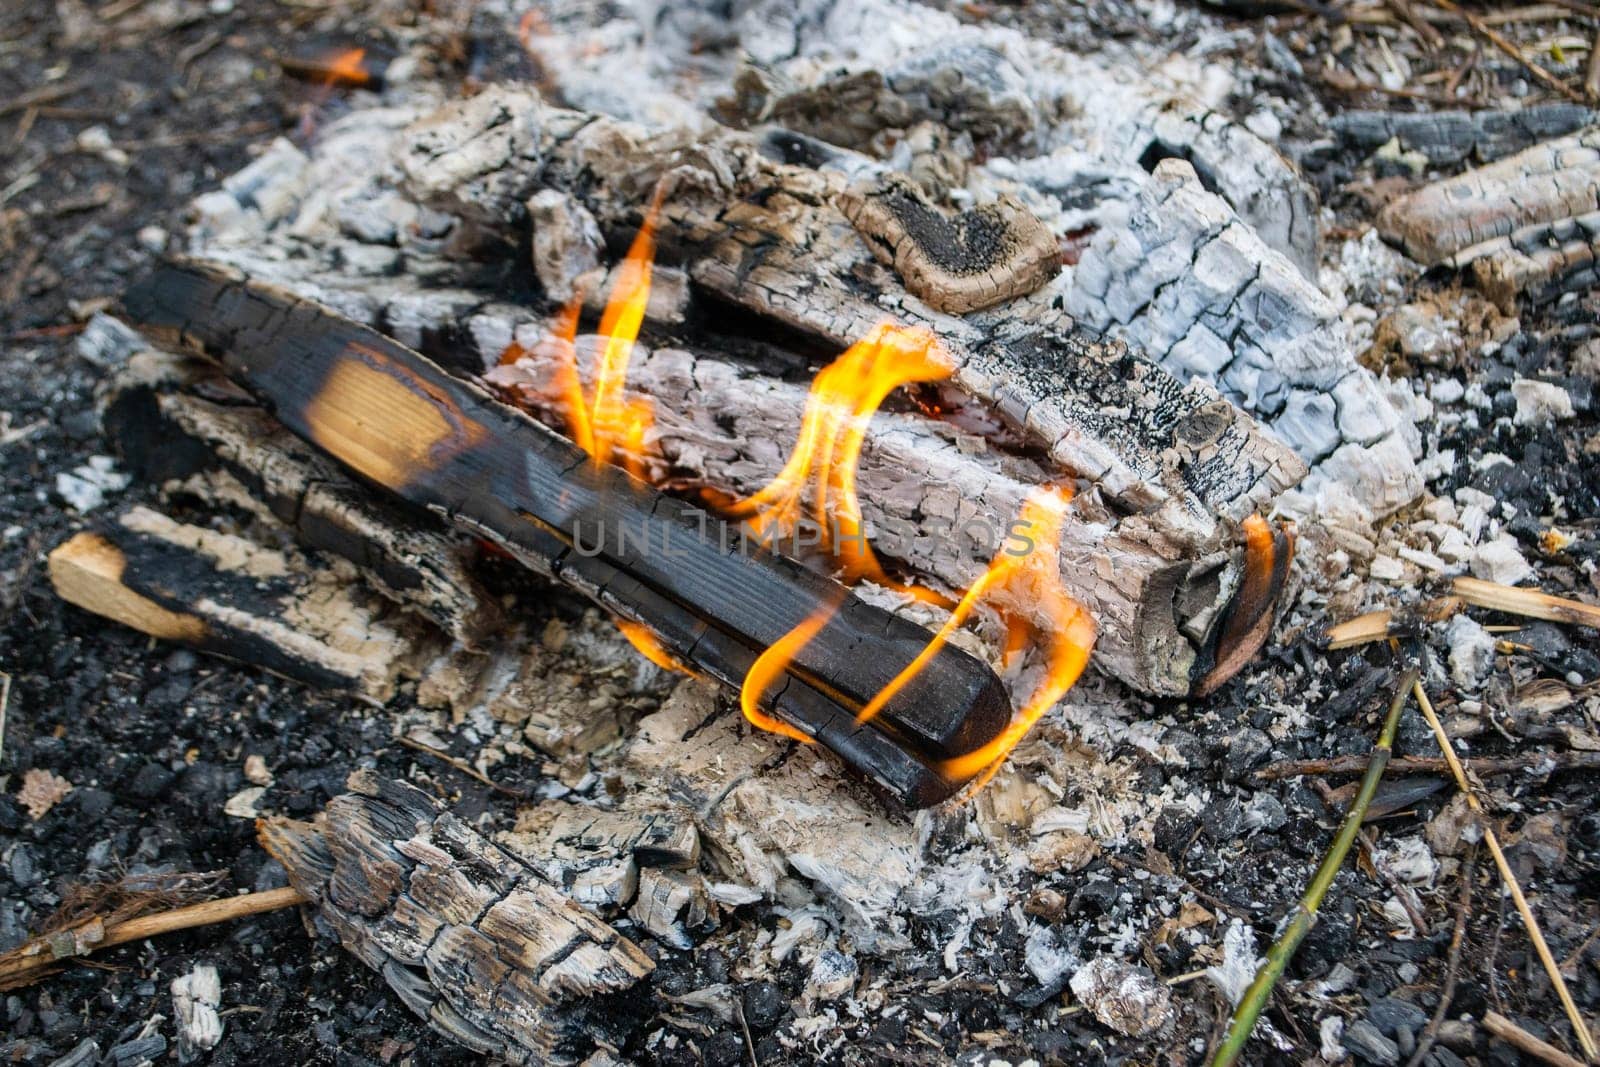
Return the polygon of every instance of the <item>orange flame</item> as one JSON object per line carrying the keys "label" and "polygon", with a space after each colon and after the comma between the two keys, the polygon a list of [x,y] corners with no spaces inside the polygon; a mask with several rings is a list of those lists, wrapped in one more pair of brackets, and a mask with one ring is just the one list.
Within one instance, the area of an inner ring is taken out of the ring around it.
{"label": "orange flame", "polygon": [[[592,391],[586,393],[577,368],[575,341],[582,298],[576,295],[550,327],[549,340],[558,346],[558,387],[572,440],[597,464],[615,462],[637,477],[648,480],[646,448],[654,420],[653,407],[646,398],[625,395],[627,372],[650,297],[657,219],[662,200],[659,188],[647,209],[643,222],[619,268],[599,325],[604,344],[595,372]],[[520,353],[508,349],[500,361],[513,363]]]}
{"label": "orange flame", "polygon": [[650,662],[663,669],[696,677],[696,673],[687,667],[667,651],[653,631],[643,624],[619,617],[614,619],[615,624],[624,637]]}
{"label": "orange flame", "polygon": [[857,488],[857,469],[871,419],[891,392],[905,385],[943,380],[951,375],[951,364],[929,330],[882,323],[817,374],[809,393],[794,447],[783,470],[762,490],[729,506],[731,516],[748,519],[760,537],[792,535],[807,513],[805,502],[810,488],[809,516],[820,530],[823,547],[832,550],[847,581],[866,579],[930,602],[950,603],[935,592],[893,581],[886,574],[862,534],[862,517]]}
{"label": "orange flame", "polygon": [[327,85],[346,85],[356,87],[364,87],[373,79],[364,64],[366,48],[357,47],[336,54],[328,61],[324,80]]}
{"label": "orange flame", "polygon": [[[1020,634],[1031,629],[1045,650],[1045,673],[1032,694],[997,738],[972,752],[943,762],[939,770],[952,781],[978,776],[968,792],[981,788],[1037,721],[1073,686],[1086,666],[1096,638],[1096,625],[1087,610],[1065,591],[1060,574],[1060,540],[1071,493],[1065,488],[1035,490],[1022,506],[1018,519],[1032,543],[1025,552],[1002,546],[983,575],[975,582],[928,647],[942,644],[985,594],[1004,592],[1010,605],[1003,613],[1008,628],[1007,653],[1020,649]],[[1047,620],[1041,627],[1019,613],[1022,605],[1033,618]],[[878,697],[862,713],[882,707]],[[907,680],[919,665],[916,661],[904,673]],[[904,682],[899,677],[886,690]]]}
{"label": "orange flame", "polygon": [[830,604],[815,612],[763,652],[747,672],[740,694],[741,709],[746,719],[758,728],[806,743],[813,742],[809,736],[761,709],[760,702],[765,693],[784,673],[794,658],[825,626],[837,609],[837,604]]}

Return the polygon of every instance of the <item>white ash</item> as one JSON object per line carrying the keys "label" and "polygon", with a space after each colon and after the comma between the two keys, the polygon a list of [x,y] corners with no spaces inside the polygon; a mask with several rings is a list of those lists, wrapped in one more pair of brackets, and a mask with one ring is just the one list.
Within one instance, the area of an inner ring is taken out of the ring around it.
{"label": "white ash", "polygon": [[1386,871],[1396,879],[1406,884],[1428,886],[1433,884],[1439,873],[1439,864],[1425,841],[1418,834],[1390,839],[1375,851],[1375,861],[1380,870]]}
{"label": "white ash", "polygon": [[1574,418],[1575,412],[1571,396],[1564,388],[1557,384],[1527,379],[1518,379],[1513,382],[1511,389],[1516,401],[1515,424],[1521,426],[1545,426],[1554,421]]}
{"label": "white ash", "polygon": [[1482,687],[1494,665],[1495,638],[1482,626],[1463,613],[1451,619],[1445,630],[1445,636],[1449,646],[1449,660],[1451,677],[1457,687],[1468,692],[1475,692]]}
{"label": "white ash", "polygon": [[833,1000],[844,996],[853,989],[859,977],[859,967],[854,957],[847,955],[835,948],[827,948],[818,953],[807,981],[806,991],[809,996],[825,1000]]}
{"label": "white ash", "polygon": [[107,456],[92,456],[87,463],[69,472],[58,473],[55,482],[55,493],[77,512],[85,514],[103,506],[109,497],[127,488],[131,480],[129,475],[116,469],[114,460]]}
{"label": "white ash", "polygon": [[1205,976],[1232,1005],[1237,1005],[1253,980],[1263,961],[1257,956],[1254,931],[1247,923],[1236,919],[1229,924],[1223,939],[1223,958],[1220,963],[1206,969]]}
{"label": "white ash", "polygon": [[1473,554],[1470,566],[1472,575],[1478,578],[1507,585],[1516,585],[1532,576],[1533,570],[1521,553],[1514,538],[1509,534],[1502,535],[1478,547]]}
{"label": "white ash", "polygon": [[198,1054],[213,1049],[223,1036],[223,1024],[217,1010],[220,1005],[222,988],[217,968],[209,964],[197,964],[190,972],[174,979],[170,986],[177,1026],[177,1049],[180,1062],[187,1063],[199,1058]]}
{"label": "white ash", "polygon": [[1163,1028],[1173,1016],[1170,990],[1147,969],[1110,956],[1100,956],[1079,969],[1070,979],[1070,988],[1074,997],[1088,1008],[1103,1025],[1127,1036],[1144,1036]]}
{"label": "white ash", "polygon": [[1025,943],[1024,958],[1025,966],[1042,987],[1058,990],[1069,974],[1082,966],[1082,961],[1061,939],[1054,928],[1035,924],[1030,930]]}

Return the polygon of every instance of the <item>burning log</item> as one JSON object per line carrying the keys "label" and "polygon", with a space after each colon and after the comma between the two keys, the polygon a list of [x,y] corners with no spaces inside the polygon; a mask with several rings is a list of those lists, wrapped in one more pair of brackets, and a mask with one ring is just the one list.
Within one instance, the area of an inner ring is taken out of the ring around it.
{"label": "burning log", "polygon": [[[467,236],[499,233],[507,239],[487,264],[496,271],[530,217],[539,279],[562,291],[598,271],[601,233],[626,241],[638,223],[638,205],[665,171],[678,183],[662,207],[661,241],[694,280],[695,373],[748,392],[728,401],[700,395],[698,382],[662,381],[646,366],[630,373],[629,389],[654,400],[670,479],[738,493],[777,471],[793,423],[784,375],[803,350],[856,343],[887,315],[931,327],[958,364],[950,387],[931,399],[949,417],[975,431],[955,434],[935,419],[899,418],[892,455],[874,433],[866,458],[885,449],[884,469],[864,473],[864,518],[877,531],[903,524],[907,507],[923,529],[885,550],[912,572],[957,590],[973,580],[975,562],[940,560],[936,525],[945,515],[1005,529],[1023,487],[1069,478],[1085,480],[1063,554],[1063,582],[1104,624],[1096,662],[1141,691],[1186,696],[1218,657],[1215,622],[1242,579],[1236,523],[1299,479],[1304,466],[1290,451],[1204,385],[1187,386],[1115,345],[1088,345],[1028,297],[963,318],[934,311],[898,289],[841,209],[854,187],[847,175],[879,165],[795,138],[648,133],[626,124],[546,107],[531,97],[502,87],[431,116],[397,139],[393,119],[333,129],[297,183],[350,172],[381,143],[405,162],[413,192],[470,217],[441,252],[439,239],[393,238],[405,246],[406,271],[360,267],[380,251],[392,263],[395,250],[352,241],[360,227],[281,215],[234,230],[205,231],[198,245],[206,254],[368,323],[451,368],[480,373],[541,320],[536,311],[497,301],[478,289],[439,284],[464,272],[455,256]],[[315,209],[322,218],[349,219],[399,195],[382,181]],[[760,316],[760,340],[714,333],[728,300]],[[776,162],[766,155],[814,151],[813,165]],[[955,502],[947,486],[975,487]],[[914,496],[935,508],[918,512]]]}
{"label": "burning log", "polygon": [[452,814],[442,813],[416,788],[359,771],[348,782],[351,792],[335,798],[317,823],[264,819],[257,828],[263,845],[285,867],[292,885],[315,905],[317,919],[366,965],[380,973],[403,1002],[440,1032],[475,1051],[518,1064],[575,1063],[602,1043],[604,1022],[629,1017],[621,993],[649,975],[654,964],[637,946],[545,882],[534,869],[487,841]]}
{"label": "burning log", "polygon": [[504,625],[497,602],[468,568],[473,546],[427,514],[404,513],[357,484],[339,468],[296,437],[204,363],[150,350],[132,353],[110,382],[103,423],[131,472],[157,485],[178,478],[201,495],[253,511],[261,508],[294,531],[301,544],[345,558],[357,566],[372,587],[399,604],[416,610],[464,645],[475,646]]}
{"label": "burning log", "polygon": [[1301,478],[1305,466],[1286,448],[1204,385],[1184,386],[1153,364],[1087,341],[1038,314],[1018,316],[1017,309],[959,317],[935,311],[884,281],[838,202],[850,183],[838,163],[818,169],[798,163],[816,150],[781,137],[762,140],[739,134],[707,135],[677,129],[653,134],[627,123],[547,107],[532,95],[501,87],[443,109],[408,129],[397,151],[411,194],[457,213],[515,245],[527,223],[526,200],[542,187],[574,194],[608,234],[630,233],[639,226],[639,207],[664,178],[672,189],[660,209],[659,239],[664,250],[680,259],[699,290],[842,351],[887,317],[930,328],[954,360],[953,384],[965,402],[1000,420],[1028,446],[1043,449],[1060,469],[1092,481],[1116,504],[1189,545],[1218,549],[1232,534],[1229,524],[1260,508]]}
{"label": "burning log", "polygon": [[[918,662],[929,635],[919,627],[851,596],[844,588],[779,555],[751,550],[723,522],[641,485],[617,468],[592,463],[570,443],[383,336],[284,294],[195,266],[164,267],[124,296],[125,315],[147,333],[217,357],[227,372],[268,403],[286,425],[368,480],[496,542],[521,561],[584,592],[609,609],[649,628],[669,655],[730,684],[742,683],[762,653],[804,626],[826,621],[796,653],[771,702],[796,736],[821,741],[861,774],[913,807],[937,802],[962,784],[942,776],[937,765],[982,749],[1009,725],[1009,701],[997,678],[979,660],[949,645]],[[878,721],[859,723],[855,714],[885,691],[893,694]],[[915,660],[922,665],[914,677],[900,678]]]}
{"label": "burning log", "polygon": [[380,703],[388,700],[418,646],[409,620],[380,600],[366,600],[358,588],[328,571],[237,536],[180,523],[139,505],[93,531],[81,532],[51,552],[48,562],[54,590],[65,600],[156,637],[176,640],[318,686],[352,691]]}

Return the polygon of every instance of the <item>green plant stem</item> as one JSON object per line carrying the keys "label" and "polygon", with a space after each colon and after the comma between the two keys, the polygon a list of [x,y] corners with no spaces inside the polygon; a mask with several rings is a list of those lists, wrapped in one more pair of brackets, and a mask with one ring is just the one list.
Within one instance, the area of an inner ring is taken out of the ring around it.
{"label": "green plant stem", "polygon": [[1268,952],[1265,961],[1234,1011],[1228,1030],[1211,1063],[1211,1067],[1230,1067],[1237,1062],[1276,984],[1299,946],[1315,923],[1319,906],[1345,861],[1363,821],[1391,755],[1400,715],[1419,673],[1412,667],[1402,678],[1390,706],[1364,778],[1338,832],[1290,920]]}

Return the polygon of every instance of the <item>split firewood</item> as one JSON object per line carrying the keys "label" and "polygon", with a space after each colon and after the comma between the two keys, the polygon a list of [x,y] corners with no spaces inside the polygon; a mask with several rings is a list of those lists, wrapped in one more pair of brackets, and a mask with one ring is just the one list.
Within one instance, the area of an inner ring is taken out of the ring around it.
{"label": "split firewood", "polygon": [[151,509],[136,505],[94,530],[80,533],[50,552],[47,565],[56,593],[69,602],[159,638],[181,642],[318,686],[351,691],[381,704],[391,698],[399,679],[425,642],[414,620],[344,577],[288,552],[266,547],[244,537],[181,523]]}
{"label": "split firewood", "polygon": [[1328,125],[1343,143],[1371,152],[1396,139],[1402,151],[1422,153],[1434,166],[1472,161],[1488,163],[1550,139],[1570,134],[1595,123],[1600,113],[1588,107],[1563,101],[1514,110],[1400,112],[1351,110],[1332,115]]}
{"label": "split firewood", "polygon": [[1314,470],[1308,492],[1329,481],[1344,487],[1376,518],[1415,500],[1424,487],[1401,428],[1401,417],[1384,397],[1372,373],[1357,363],[1357,352],[1334,302],[1240,220],[1222,199],[1207,189],[1189,163],[1169,158],[1159,163],[1125,223],[1101,230],[1081,256],[1065,306],[1082,325],[1125,340],[1184,381],[1193,377],[1215,382],[1223,395],[1269,423]]}
{"label": "split firewood", "polygon": [[590,462],[572,443],[381,335],[286,294],[192,264],[164,267],[124,295],[124,314],[149,334],[216,357],[229,375],[269,403],[287,426],[369,481],[491,539],[534,570],[559,579],[653,632],[668,654],[731,685],[741,685],[762,652],[813,618],[826,622],[795,654],[771,698],[775,711],[804,735],[815,738],[892,796],[916,807],[939,801],[960,787],[936,769],[938,762],[978,750],[1010,723],[1009,697],[991,670],[973,656],[947,643],[894,691],[878,719],[860,723],[855,714],[901,675],[928,643],[927,630],[851,595],[847,589],[783,556],[754,550],[721,520],[654,491],[615,467]]}
{"label": "split firewood", "polygon": [[472,547],[467,538],[449,531],[433,516],[399,509],[369,492],[221,378],[209,364],[148,349],[130,357],[107,384],[104,419],[107,432],[132,474],[156,484],[182,478],[188,488],[218,501],[265,511],[294,530],[301,544],[340,556],[355,564],[374,589],[427,617],[464,645],[476,645],[503,625],[498,604],[468,568]]}
{"label": "split firewood", "polygon": [[1475,278],[1496,301],[1509,306],[1519,294],[1540,303],[1593,286],[1596,276],[1595,250],[1600,239],[1600,127],[1591,127],[1579,133],[1539,144],[1505,159],[1426,186],[1386,206],[1378,224],[1385,237],[1425,264],[1472,268]]}
{"label": "split firewood", "polygon": [[575,1063],[607,1041],[605,1025],[628,1017],[619,996],[650,974],[654,964],[637,946],[548,884],[533,868],[492,844],[452,814],[440,812],[421,790],[358,771],[315,823],[269,818],[258,825],[263,846],[283,865],[294,887],[312,901],[318,922],[369,967],[380,973],[402,1001],[444,1035],[478,1052],[519,1064]]}

